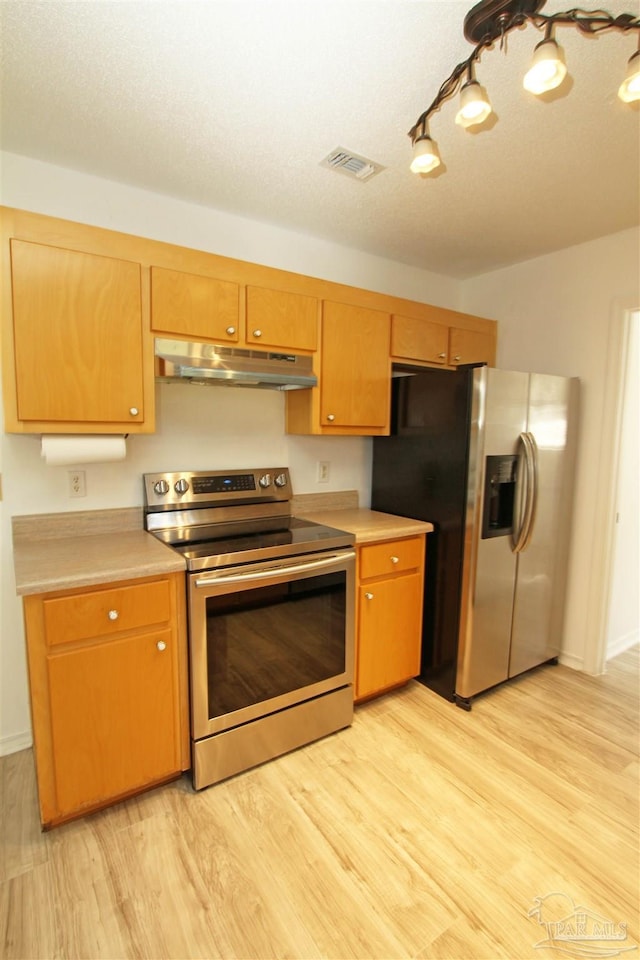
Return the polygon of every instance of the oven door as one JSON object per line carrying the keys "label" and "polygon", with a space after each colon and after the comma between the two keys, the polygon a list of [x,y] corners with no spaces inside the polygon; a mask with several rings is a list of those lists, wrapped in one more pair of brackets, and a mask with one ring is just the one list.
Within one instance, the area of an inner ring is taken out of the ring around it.
{"label": "oven door", "polygon": [[191,669],[192,734],[195,741],[353,683],[354,645],[355,552],[349,549],[189,574],[189,634]]}

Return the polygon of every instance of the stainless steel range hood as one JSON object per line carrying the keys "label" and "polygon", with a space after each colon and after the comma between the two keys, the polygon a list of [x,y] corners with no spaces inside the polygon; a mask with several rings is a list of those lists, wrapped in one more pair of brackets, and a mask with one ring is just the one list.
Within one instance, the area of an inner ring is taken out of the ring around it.
{"label": "stainless steel range hood", "polygon": [[310,388],[317,385],[317,377],[313,374],[311,357],[283,351],[251,350],[202,343],[155,338],[156,379],[165,382],[185,381],[197,384],[240,386],[265,389],[286,390]]}

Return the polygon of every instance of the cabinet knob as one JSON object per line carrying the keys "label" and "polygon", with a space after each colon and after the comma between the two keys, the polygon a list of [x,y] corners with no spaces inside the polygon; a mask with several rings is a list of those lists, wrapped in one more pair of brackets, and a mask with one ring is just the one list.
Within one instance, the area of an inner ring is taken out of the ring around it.
{"label": "cabinet knob", "polygon": [[444,352],[442,352],[438,354],[438,357],[441,359],[445,359],[446,357],[446,353]]}
{"label": "cabinet knob", "polygon": [[375,597],[374,596],[372,593],[368,592],[367,591],[364,595],[366,600],[371,600]]}
{"label": "cabinet knob", "polygon": [[161,652],[165,650],[166,648],[166,642],[162,640],[158,640],[156,644],[157,649]]}
{"label": "cabinet knob", "polygon": [[139,409],[136,407],[131,407],[129,411],[131,416],[137,416],[139,413]]}
{"label": "cabinet knob", "polygon": [[253,336],[256,338],[260,338],[262,335],[262,331],[259,329],[257,329],[253,331]]}
{"label": "cabinet knob", "polygon": [[399,562],[399,558],[396,556],[391,556],[390,559],[392,564],[396,564]]}
{"label": "cabinet knob", "polygon": [[235,334],[236,333],[236,329],[234,326],[230,326],[226,328],[226,331],[227,335],[231,336]]}
{"label": "cabinet knob", "polygon": [[327,415],[327,419],[329,422],[333,422],[335,419],[335,415],[331,414],[329,414]]}
{"label": "cabinet knob", "polygon": [[453,359],[454,359],[454,362],[458,362],[461,360],[461,356],[459,355],[455,355]]}
{"label": "cabinet knob", "polygon": [[108,611],[108,616],[109,620],[114,621],[116,621],[119,617],[119,613],[117,610],[113,609]]}

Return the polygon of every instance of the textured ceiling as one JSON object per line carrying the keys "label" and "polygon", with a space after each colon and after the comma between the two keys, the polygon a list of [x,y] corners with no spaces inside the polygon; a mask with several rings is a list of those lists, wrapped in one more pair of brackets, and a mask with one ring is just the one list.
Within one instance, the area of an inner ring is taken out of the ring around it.
{"label": "textured ceiling", "polygon": [[[424,0],[116,0],[23,2],[1,1],[2,149],[274,224],[444,274],[465,278],[639,224],[640,110],[622,103],[616,95],[629,57],[636,50],[636,37],[610,34],[584,38],[575,28],[558,29],[557,38],[565,50],[570,79],[544,102],[525,92],[520,84],[533,48],[542,36],[531,26],[508,35],[505,52],[496,47],[484,53],[476,75],[488,90],[498,120],[489,129],[474,133],[455,126],[456,98],[443,106],[430,125],[444,160],[444,173],[424,179],[409,173],[410,142],[406,134],[454,66],[471,52],[461,28],[471,2]],[[369,158],[386,168],[367,182],[356,181],[319,165],[337,145]],[[639,0],[608,0],[608,11],[640,14]],[[568,8],[548,0],[545,14]]]}

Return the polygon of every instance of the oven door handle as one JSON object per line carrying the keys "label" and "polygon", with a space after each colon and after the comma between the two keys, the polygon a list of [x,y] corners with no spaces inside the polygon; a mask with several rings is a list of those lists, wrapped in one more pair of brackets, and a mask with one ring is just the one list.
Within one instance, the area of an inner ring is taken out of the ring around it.
{"label": "oven door handle", "polygon": [[205,578],[195,578],[194,585],[199,588],[214,586],[222,582],[229,583],[237,583],[270,579],[287,574],[319,569],[336,565],[337,561],[341,562],[355,558],[355,551],[349,551],[335,554],[316,560],[288,565],[284,564],[262,571],[239,573],[223,573]]}

